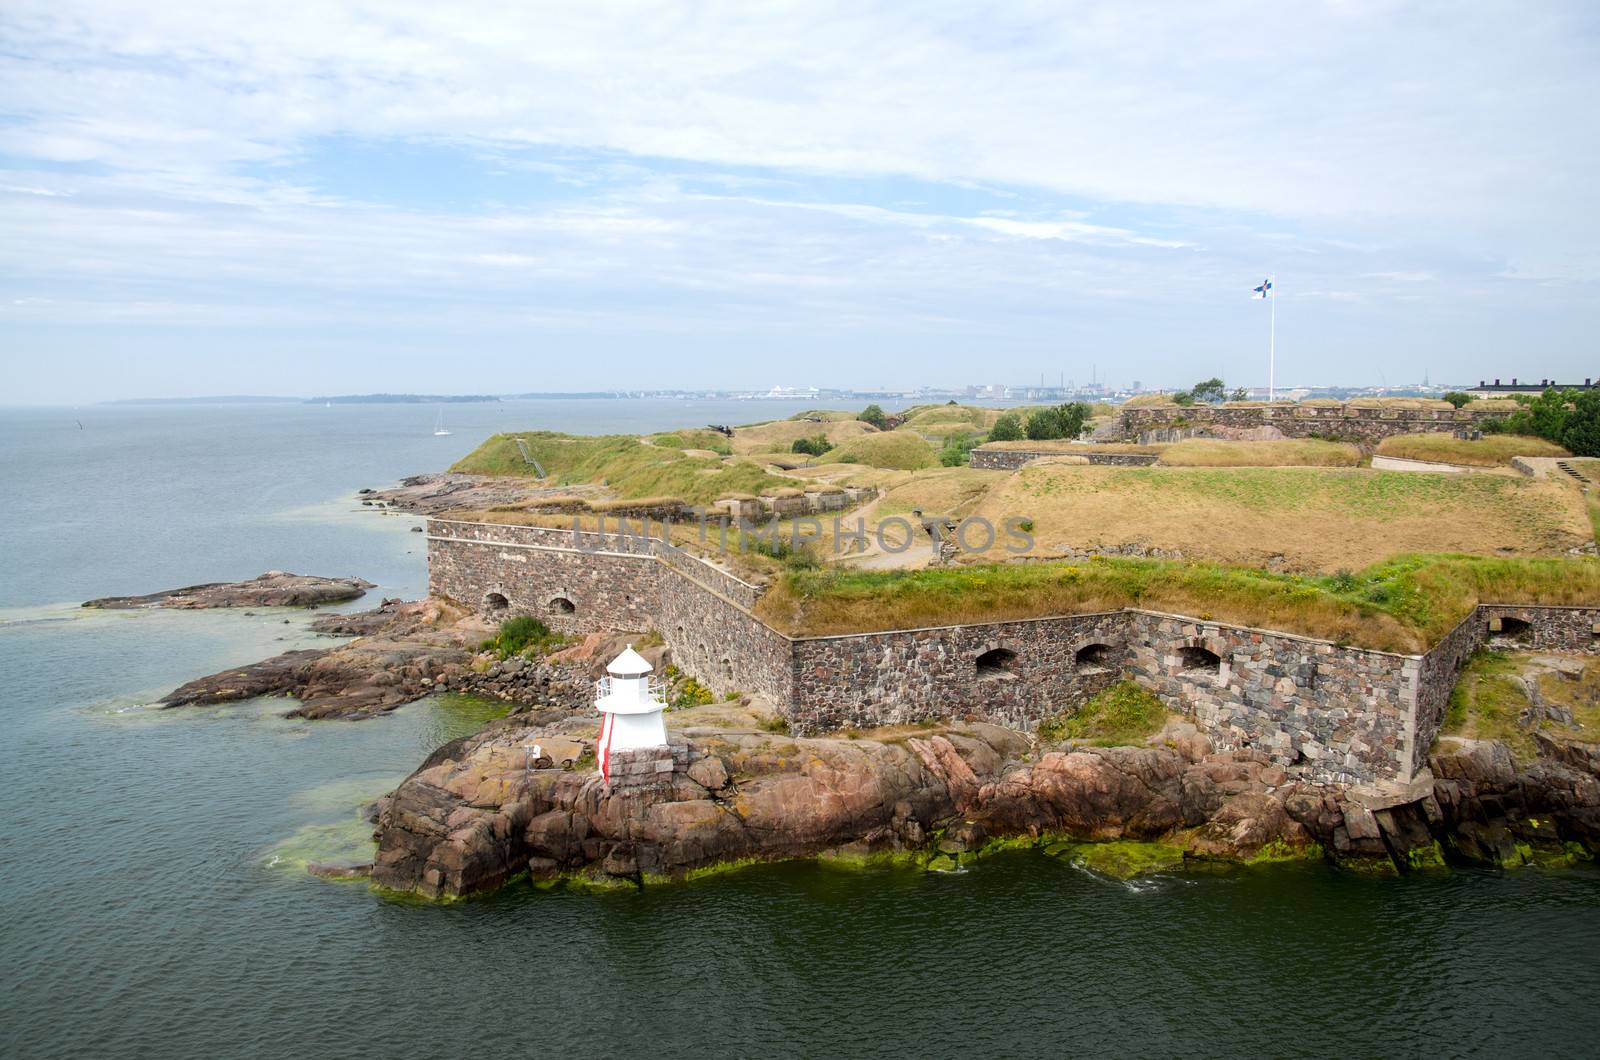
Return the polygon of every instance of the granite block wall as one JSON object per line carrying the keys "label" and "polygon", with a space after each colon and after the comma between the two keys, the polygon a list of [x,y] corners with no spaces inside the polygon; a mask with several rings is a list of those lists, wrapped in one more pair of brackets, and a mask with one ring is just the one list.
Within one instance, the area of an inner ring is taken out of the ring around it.
{"label": "granite block wall", "polygon": [[427,536],[430,594],[450,599],[465,607],[490,616],[534,615],[562,632],[581,633],[607,629],[642,631],[653,627],[659,609],[661,568],[646,543],[620,535],[574,534],[564,530],[456,522],[430,519]]}
{"label": "granite block wall", "polygon": [[1124,677],[1136,681],[1191,718],[1221,747],[1258,749],[1306,779],[1349,783],[1411,778],[1424,766],[1460,668],[1484,642],[1541,650],[1600,654],[1600,608],[1482,605],[1428,653],[1418,656],[1364,650],[1292,635],[1140,610],[835,636],[791,638],[769,627],[752,613],[761,589],[702,559],[638,538],[435,519],[429,525],[430,591],[489,614],[535,614],[563,630],[656,629],[666,638],[678,663],[720,695],[737,690],[765,695],[801,734],[956,717],[988,720],[1024,729],[1069,710]]}
{"label": "granite block wall", "polygon": [[794,683],[790,722],[798,733],[809,734],[848,726],[863,727],[956,717],[989,720],[1023,729],[1068,710],[1119,679],[1127,649],[1127,617],[1123,612],[1050,619],[800,639],[793,642]]}
{"label": "granite block wall", "polygon": [[970,454],[970,466],[981,469],[1014,470],[1034,460],[1065,455],[1083,456],[1093,465],[1132,466],[1151,466],[1160,458],[1155,454],[1123,453],[1097,453],[1089,446],[1083,446],[1084,452],[1069,452],[974,448]]}
{"label": "granite block wall", "polygon": [[1319,435],[1369,446],[1393,435],[1434,431],[1451,431],[1475,428],[1482,420],[1505,414],[1468,408],[1447,410],[1285,405],[1233,408],[1209,406],[1176,407],[1166,406],[1126,408],[1122,413],[1123,435],[1132,438],[1179,424],[1194,427],[1212,426],[1246,430],[1272,426],[1286,437],[1299,438]]}

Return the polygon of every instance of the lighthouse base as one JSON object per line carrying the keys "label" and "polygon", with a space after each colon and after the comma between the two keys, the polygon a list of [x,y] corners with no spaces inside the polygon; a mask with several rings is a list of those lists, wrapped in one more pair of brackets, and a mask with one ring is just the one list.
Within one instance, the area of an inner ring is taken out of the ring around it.
{"label": "lighthouse base", "polygon": [[612,791],[670,785],[674,771],[685,771],[688,764],[688,749],[685,744],[674,746],[661,746],[612,752],[607,779]]}

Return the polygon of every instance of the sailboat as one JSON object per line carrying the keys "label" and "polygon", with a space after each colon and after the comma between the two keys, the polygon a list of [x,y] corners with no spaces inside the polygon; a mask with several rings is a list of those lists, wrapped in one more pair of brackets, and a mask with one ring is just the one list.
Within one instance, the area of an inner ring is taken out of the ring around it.
{"label": "sailboat", "polygon": [[442,408],[439,412],[435,428],[433,432],[433,436],[449,436],[452,432],[444,427],[442,416]]}

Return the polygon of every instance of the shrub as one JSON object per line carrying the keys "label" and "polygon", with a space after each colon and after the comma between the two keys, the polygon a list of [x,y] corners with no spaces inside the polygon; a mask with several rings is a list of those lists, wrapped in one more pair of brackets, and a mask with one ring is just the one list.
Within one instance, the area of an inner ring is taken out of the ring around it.
{"label": "shrub", "polygon": [[1442,395],[1442,400],[1446,401],[1459,409],[1476,399],[1472,395],[1458,391],[1451,391]]}
{"label": "shrub", "polygon": [[887,425],[887,417],[883,409],[878,404],[871,404],[856,417],[859,421],[867,423],[881,430],[886,429]]}
{"label": "shrub", "polygon": [[672,702],[672,706],[676,708],[683,708],[709,704],[715,701],[714,694],[693,677],[685,677],[679,685]]}
{"label": "shrub", "polygon": [[1089,405],[1078,402],[1040,410],[1029,416],[1026,426],[1026,435],[1030,440],[1075,439],[1080,435],[1089,416]]}
{"label": "shrub", "polygon": [[1218,403],[1224,400],[1226,395],[1225,387],[1221,379],[1215,377],[1196,384],[1190,391],[1190,397],[1194,402],[1209,403]]}
{"label": "shrub", "polygon": [[517,654],[545,654],[565,643],[565,636],[552,631],[540,620],[531,616],[516,616],[502,623],[496,636],[481,643],[480,650],[495,652],[501,660]]}
{"label": "shrub", "polygon": [[815,456],[820,456],[835,448],[822,433],[808,438],[801,438],[794,441],[791,447],[791,452]]}
{"label": "shrub", "polygon": [[944,442],[944,446],[940,453],[940,463],[947,467],[962,466],[969,463],[971,449],[982,439],[975,435],[962,434],[947,437]]}
{"label": "shrub", "polygon": [[987,440],[992,442],[1021,440],[1024,436],[1023,427],[1018,414],[1008,412],[1001,415],[990,429]]}

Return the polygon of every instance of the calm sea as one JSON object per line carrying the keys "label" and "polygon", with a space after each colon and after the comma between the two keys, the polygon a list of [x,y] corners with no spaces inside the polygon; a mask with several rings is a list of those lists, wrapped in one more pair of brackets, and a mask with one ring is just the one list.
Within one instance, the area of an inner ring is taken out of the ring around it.
{"label": "calm sea", "polygon": [[1313,866],[1109,883],[1028,853],[1005,855],[961,874],[850,873],[807,864],[763,868],[695,884],[600,897],[515,891],[448,906],[395,901],[304,875],[304,862],[363,852],[358,806],[389,788],[435,746],[485,720],[473,705],[432,699],[365,723],[285,721],[282,701],[157,713],[145,705],[187,678],[322,640],[306,633],[304,613],[82,613],[81,599],[254,575],[270,568],[363,576],[380,585],[369,597],[420,594],[426,579],[416,520],[360,509],[353,492],[447,465],[496,429],[636,431],[787,416],[799,405],[762,402],[541,401],[446,408],[451,437],[433,438],[435,407],[259,405],[0,410],[0,480],[9,509],[0,524],[0,1057],[81,1057],[691,1055],[1387,1055],[1594,1056],[1600,1027],[1600,872],[1591,868],[1371,881]]}

